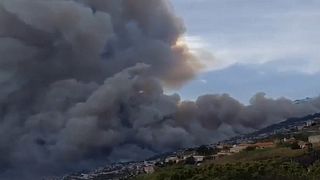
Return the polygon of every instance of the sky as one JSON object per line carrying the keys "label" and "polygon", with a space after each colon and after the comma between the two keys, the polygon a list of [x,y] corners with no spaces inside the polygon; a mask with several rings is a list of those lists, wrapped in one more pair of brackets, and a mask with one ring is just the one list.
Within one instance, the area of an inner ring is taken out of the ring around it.
{"label": "sky", "polygon": [[320,1],[316,0],[225,0],[172,0],[173,6],[186,25],[186,33],[184,39],[206,67],[197,78],[190,82],[178,91],[184,99],[195,99],[199,94],[212,93],[227,93],[245,103],[249,101],[252,96],[258,92],[264,92],[270,97],[287,97],[293,99],[301,99],[320,95],[320,53],[319,49],[320,39]]}

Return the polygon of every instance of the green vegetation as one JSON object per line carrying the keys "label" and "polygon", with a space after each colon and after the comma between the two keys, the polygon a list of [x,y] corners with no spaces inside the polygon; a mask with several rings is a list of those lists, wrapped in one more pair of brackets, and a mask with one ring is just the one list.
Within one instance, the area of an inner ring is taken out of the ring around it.
{"label": "green vegetation", "polygon": [[167,168],[161,170],[153,175],[143,176],[137,179],[144,180],[205,180],[209,179],[216,180],[278,180],[316,180],[320,179],[320,163],[315,163],[314,165],[310,166],[310,170],[295,162],[284,162],[269,160],[271,161],[265,161],[245,163],[237,163],[231,164],[217,165],[213,164],[205,166],[193,168],[189,167],[182,167],[184,166]]}
{"label": "green vegetation", "polygon": [[224,157],[209,161],[198,167],[189,165],[174,165],[158,169],[155,174],[136,177],[139,180],[212,180],[307,180],[320,180],[320,161],[316,161],[320,158],[318,151],[309,152],[305,150],[293,150],[290,148],[279,148],[248,150],[229,156]]}
{"label": "green vegetation", "polygon": [[289,148],[284,148],[280,147],[282,148],[259,149],[251,151],[243,151],[239,153],[235,154],[231,156],[227,156],[214,160],[208,163],[221,164],[231,163],[240,162],[244,162],[257,161],[273,159],[286,159],[301,156],[307,153],[307,151],[305,150],[300,149],[296,150],[292,150]]}

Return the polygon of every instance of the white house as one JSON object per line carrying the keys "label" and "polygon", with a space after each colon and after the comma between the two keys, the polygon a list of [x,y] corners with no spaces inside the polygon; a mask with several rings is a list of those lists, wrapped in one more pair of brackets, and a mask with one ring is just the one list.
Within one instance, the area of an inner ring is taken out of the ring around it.
{"label": "white house", "polygon": [[172,162],[177,163],[179,160],[180,159],[176,156],[170,156],[165,159],[165,163]]}
{"label": "white house", "polygon": [[249,145],[243,144],[239,144],[241,145],[236,145],[231,148],[230,147],[230,152],[233,153],[238,153],[246,149]]}
{"label": "white house", "polygon": [[148,166],[145,166],[144,168],[144,172],[148,174],[150,174],[154,173],[155,169],[154,170],[154,166],[150,166],[152,165]]}
{"label": "white house", "polygon": [[320,143],[320,135],[316,135],[314,136],[310,136],[308,137],[308,141],[313,144],[316,143]]}
{"label": "white house", "polygon": [[193,157],[196,162],[200,162],[204,161],[205,156],[193,156]]}

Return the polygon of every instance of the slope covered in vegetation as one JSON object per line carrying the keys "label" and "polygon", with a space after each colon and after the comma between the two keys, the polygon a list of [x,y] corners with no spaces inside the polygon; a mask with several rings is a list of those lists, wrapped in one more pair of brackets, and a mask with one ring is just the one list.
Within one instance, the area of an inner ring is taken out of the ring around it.
{"label": "slope covered in vegetation", "polygon": [[319,158],[320,152],[316,150],[316,151],[309,152],[305,150],[294,150],[287,148],[271,148],[273,149],[256,150],[247,152],[247,151],[217,160],[210,161],[200,166],[178,165],[168,166],[157,170],[154,174],[137,177],[138,180],[208,180],[206,179],[215,180],[290,180],[316,180],[320,179],[320,163]]}

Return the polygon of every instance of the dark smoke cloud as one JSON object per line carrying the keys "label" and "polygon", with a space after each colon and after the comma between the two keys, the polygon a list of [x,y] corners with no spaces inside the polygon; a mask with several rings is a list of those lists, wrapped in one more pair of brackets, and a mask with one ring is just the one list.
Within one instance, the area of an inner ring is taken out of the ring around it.
{"label": "dark smoke cloud", "polygon": [[179,148],[207,143],[239,133],[260,128],[288,117],[297,116],[320,111],[320,97],[308,103],[297,104],[287,99],[267,99],[264,94],[258,94],[252,98],[250,105],[244,105],[227,95],[207,95],[199,97],[196,101],[181,101],[179,95],[164,95],[162,85],[177,87],[193,77],[201,66],[189,51],[187,47],[177,43],[184,30],[183,22],[175,16],[168,0],[5,0],[0,1],[0,179],[38,179],[42,176],[59,174],[118,160],[132,160],[144,158],[160,152],[169,151]]}

